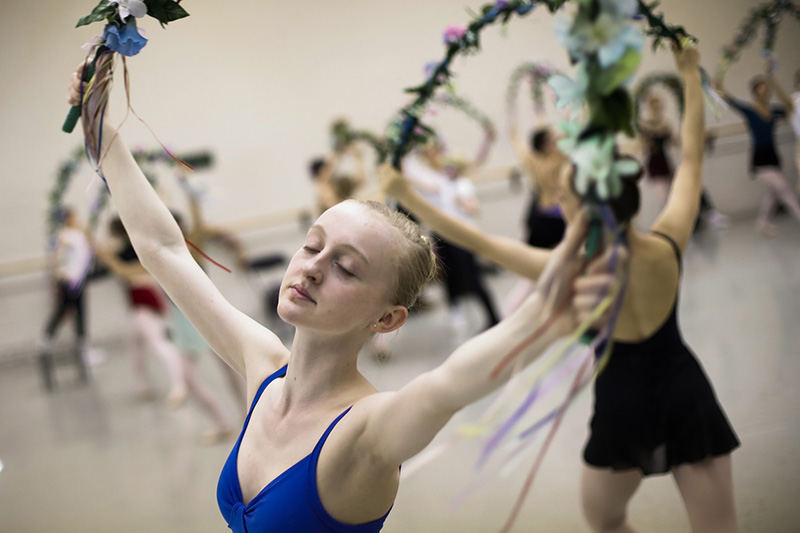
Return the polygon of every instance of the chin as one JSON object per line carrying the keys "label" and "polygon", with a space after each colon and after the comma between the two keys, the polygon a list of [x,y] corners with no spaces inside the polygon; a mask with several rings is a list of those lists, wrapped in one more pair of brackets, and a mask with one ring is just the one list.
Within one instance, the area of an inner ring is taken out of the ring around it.
{"label": "chin", "polygon": [[295,327],[304,322],[302,315],[304,314],[302,309],[300,309],[290,301],[286,300],[281,296],[276,309],[278,317],[283,321]]}

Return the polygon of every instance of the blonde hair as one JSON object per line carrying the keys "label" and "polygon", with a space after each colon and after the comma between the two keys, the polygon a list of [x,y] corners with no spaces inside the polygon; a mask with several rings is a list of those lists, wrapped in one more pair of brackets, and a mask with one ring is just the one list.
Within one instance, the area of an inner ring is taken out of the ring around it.
{"label": "blonde hair", "polygon": [[425,285],[435,278],[437,270],[437,260],[430,239],[421,233],[419,226],[402,213],[391,209],[387,205],[375,201],[357,200],[349,200],[354,201],[368,209],[381,215],[395,228],[405,236],[408,243],[405,254],[400,260],[398,265],[399,269],[396,285],[391,296],[394,304],[403,306],[410,309],[415,304]]}
{"label": "blonde hair", "polygon": [[460,176],[466,172],[469,167],[469,162],[465,157],[458,155],[454,156],[449,156],[445,159],[444,166],[446,168],[451,168],[456,176]]}

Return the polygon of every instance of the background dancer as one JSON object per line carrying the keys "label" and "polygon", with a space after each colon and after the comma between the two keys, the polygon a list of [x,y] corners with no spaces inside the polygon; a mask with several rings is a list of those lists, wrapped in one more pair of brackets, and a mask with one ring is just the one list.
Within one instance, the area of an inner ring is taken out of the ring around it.
{"label": "background dancer", "polygon": [[[699,363],[683,341],[677,321],[678,293],[680,285],[681,257],[692,234],[702,188],[702,163],[705,146],[704,109],[697,48],[687,47],[676,53],[676,64],[684,82],[686,108],[681,137],[682,157],[667,203],[648,234],[639,232],[629,224],[639,207],[638,175],[623,178],[623,194],[608,203],[626,236],[631,256],[628,287],[616,329],[609,363],[597,379],[590,437],[584,450],[584,465],[581,484],[583,509],[590,526],[596,532],[629,532],[627,506],[644,476],[672,473],[682,497],[694,532],[738,531],[734,506],[730,452],[740,444],[717,401],[712,388]],[[385,165],[381,178],[384,192],[402,202],[425,223],[460,244],[522,276],[538,279],[552,253],[509,239],[486,235],[435,208],[414,192],[400,173]],[[576,215],[580,200],[573,190],[573,168],[567,165],[561,175],[560,204],[568,221]]]}
{"label": "background dancer", "polygon": [[63,206],[60,214],[63,224],[59,229],[55,238],[55,248],[49,253],[47,262],[55,293],[54,307],[46,326],[43,336],[39,344],[39,362],[44,384],[47,390],[52,390],[55,384],[53,370],[52,341],[60,325],[71,313],[75,326],[75,337],[73,355],[80,379],[85,383],[88,379],[87,359],[89,350],[86,337],[85,311],[83,295],[86,279],[92,264],[93,253],[81,222],[72,208]]}
{"label": "background dancer", "polygon": [[[145,349],[154,352],[166,369],[170,382],[170,391],[166,399],[167,405],[173,408],[180,407],[191,393],[216,426],[202,435],[203,440],[210,445],[231,437],[233,429],[223,413],[214,395],[198,376],[192,356],[197,351],[193,345],[191,350],[183,353],[168,337],[169,328],[167,322],[168,300],[141,264],[120,219],[116,218],[111,221],[111,232],[122,244],[116,253],[96,246],[96,251],[101,260],[126,284],[132,316],[133,334],[133,361],[140,397],[146,400],[152,398],[154,394],[148,374]],[[178,336],[187,337],[187,332],[178,330]]]}
{"label": "background dancer", "polygon": [[[485,161],[495,137],[493,130],[488,130],[473,162],[469,163],[461,159],[447,156],[442,142],[437,139],[430,140],[420,152],[420,156],[408,156],[403,164],[413,185],[442,210],[469,224],[473,224],[473,217],[478,213],[479,205],[474,185],[464,174],[482,165]],[[475,295],[483,307],[485,318],[485,329],[494,325],[500,320],[492,296],[487,288],[475,257],[472,253],[450,242],[434,231],[432,237],[437,255],[440,261],[440,271],[445,284],[452,328],[462,341],[466,334],[468,325],[463,305],[463,295]]]}
{"label": "background dancer", "polygon": [[[717,89],[722,97],[738,112],[744,117],[750,134],[751,142],[751,158],[750,169],[752,176],[759,179],[767,188],[764,194],[756,224],[757,230],[768,237],[776,236],[777,229],[771,222],[770,218],[773,210],[778,202],[782,203],[796,220],[800,223],[800,203],[782,172],[781,163],[775,144],[774,130],[776,123],[794,112],[794,105],[791,99],[781,88],[774,76],[772,62],[768,60],[766,64],[766,75],[753,78],[750,83],[752,104],[745,103],[731,96],[724,88],[722,75],[716,79]],[[774,105],[770,103],[773,90],[783,105]]]}

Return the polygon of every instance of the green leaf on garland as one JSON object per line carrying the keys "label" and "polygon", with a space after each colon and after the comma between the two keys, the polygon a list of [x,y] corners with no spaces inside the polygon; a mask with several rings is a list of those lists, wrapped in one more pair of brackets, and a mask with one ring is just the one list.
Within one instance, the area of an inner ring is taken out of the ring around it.
{"label": "green leaf on garland", "polygon": [[78,20],[76,27],[91,24],[89,23],[104,21],[108,17],[116,12],[116,8],[108,3],[108,0],[101,0],[95,7],[90,14],[83,17]]}
{"label": "green leaf on garland", "polygon": [[143,0],[147,7],[147,14],[152,17],[158,19],[162,27],[169,22],[183,18],[188,17],[189,13],[184,10],[175,0]]}
{"label": "green leaf on garland", "polygon": [[589,129],[594,129],[609,130],[614,133],[619,132],[623,132],[632,137],[634,134],[632,120],[632,114],[633,108],[630,96],[624,88],[618,88],[609,95],[589,102],[590,112],[590,116]]}
{"label": "green leaf on garland", "polygon": [[621,59],[608,68],[600,71],[596,76],[593,76],[591,81],[593,88],[603,95],[608,95],[632,76],[638,68],[641,61],[641,54],[636,50],[629,47]]}

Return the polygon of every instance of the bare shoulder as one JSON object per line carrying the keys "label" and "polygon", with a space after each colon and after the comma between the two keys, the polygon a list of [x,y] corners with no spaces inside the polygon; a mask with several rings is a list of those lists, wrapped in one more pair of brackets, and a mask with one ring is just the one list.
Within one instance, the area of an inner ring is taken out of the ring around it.
{"label": "bare shoulder", "polygon": [[630,295],[639,302],[638,308],[645,307],[657,316],[663,314],[655,309],[670,307],[678,288],[680,271],[680,265],[674,249],[667,239],[652,233],[639,236],[637,243],[631,254],[630,269]]}
{"label": "bare shoulder", "polygon": [[[352,403],[347,415],[341,421],[340,437],[347,442],[347,446],[361,446],[358,442],[366,427],[370,420],[385,402],[389,402],[395,392],[379,392],[367,381],[354,396],[356,398]],[[361,452],[369,452],[362,448]]]}
{"label": "bare shoulder", "polygon": [[367,428],[371,417],[383,402],[388,401],[393,393],[383,393],[373,392],[358,399],[346,414],[333,429],[320,455],[317,472],[317,478],[320,496],[324,507],[337,520],[348,523],[362,523],[378,519],[386,514],[393,504],[399,485],[399,465],[389,465],[382,461],[378,452],[365,444],[371,440],[362,438]]}
{"label": "bare shoulder", "polygon": [[647,266],[647,271],[653,276],[663,275],[676,276],[679,269],[679,260],[675,249],[670,241],[671,237],[652,232],[638,236],[636,246],[632,254],[632,260],[637,260]]}
{"label": "bare shoulder", "polygon": [[667,319],[675,303],[680,284],[680,268],[674,251],[668,241],[660,237],[650,234],[638,236],[636,246],[632,248],[628,285],[622,310],[614,335],[615,339],[626,342],[638,342],[652,335]]}

